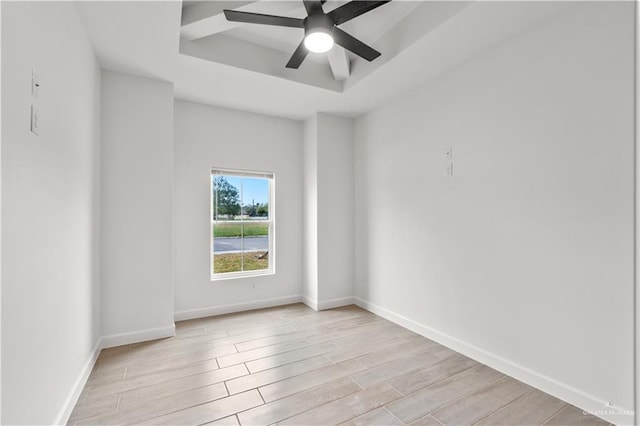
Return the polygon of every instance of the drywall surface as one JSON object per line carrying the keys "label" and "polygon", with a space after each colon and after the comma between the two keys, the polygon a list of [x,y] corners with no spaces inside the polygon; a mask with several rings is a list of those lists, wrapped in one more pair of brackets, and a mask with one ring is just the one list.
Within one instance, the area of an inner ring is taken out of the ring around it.
{"label": "drywall surface", "polygon": [[[2,247],[1,240],[2,232],[1,227],[2,219],[1,221],[2,213],[2,197],[1,184],[0,185],[0,384],[2,384],[2,332],[1,334],[2,326],[2,302],[1,298],[2,288],[2,274],[1,270],[2,260]],[[2,135],[0,135],[0,182],[1,182],[2,170],[2,164],[1,157],[2,147],[1,143]],[[0,385],[0,422],[2,421],[2,386]],[[2,129],[2,102],[0,102],[0,129]],[[2,11],[2,7],[0,4],[0,27],[1,29]],[[0,82],[2,77],[1,57],[0,60]],[[2,84],[0,84],[0,99],[2,99]],[[0,30],[0,47],[1,45],[2,35]]]}
{"label": "drywall surface", "polygon": [[353,170],[354,158],[354,120],[323,113],[318,113],[304,121],[304,148],[303,152],[304,172],[304,263],[303,276],[305,302],[315,309],[325,309],[352,303],[354,272],[354,174]]}
{"label": "drywall surface", "polygon": [[354,265],[354,174],[353,170],[354,158],[354,123],[352,119],[321,113],[317,116],[317,218],[318,238],[317,242],[319,279],[318,292],[319,307],[330,307],[340,299],[349,298],[353,295]]}
{"label": "drywall surface", "polygon": [[304,122],[303,129],[304,134],[303,141],[303,229],[303,294],[306,303],[317,309],[318,295],[318,190],[318,118],[315,114]]}
{"label": "drywall surface", "polygon": [[[634,15],[632,2],[602,3],[583,2],[525,34],[470,61],[442,77],[356,120],[356,296],[437,335],[488,356],[499,364],[513,366],[516,377],[529,373],[550,389],[590,409],[601,409],[609,401],[613,410],[633,410],[633,151]],[[453,147],[453,177],[445,177],[445,150]],[[614,421],[632,423],[631,416],[620,416]]]}
{"label": "drywall surface", "polygon": [[635,165],[636,169],[635,178],[635,263],[635,297],[635,357],[635,410],[636,415],[635,422],[640,424],[640,367],[640,327],[640,269],[636,266],[640,264],[640,227],[637,225],[640,224],[640,175],[637,170],[640,163],[640,150],[638,144],[638,134],[637,127],[640,122],[640,85],[638,85],[638,71],[640,68],[640,58],[637,53],[638,47],[640,44],[640,32],[638,26],[638,22],[640,22],[640,8],[636,7],[636,15],[635,19],[636,25],[636,56],[635,54],[636,66],[635,105],[636,138],[635,145]]}
{"label": "drywall surface", "polygon": [[[2,266],[2,424],[51,424],[57,421],[98,342],[100,330],[99,217],[99,144],[100,70],[78,14],[73,4],[64,2],[2,2],[2,9]],[[38,107],[40,136],[30,133],[30,105]],[[40,83],[38,98],[31,95],[32,69],[39,73]]]}
{"label": "drywall surface", "polygon": [[157,337],[173,327],[173,134],[173,87],[170,83],[108,71],[102,71],[102,256],[102,315],[103,335],[118,344],[127,341],[113,336],[133,336],[132,341],[148,337]]}
{"label": "drywall surface", "polygon": [[[219,309],[249,308],[289,301],[298,301],[302,292],[302,122],[237,111],[178,100],[175,104],[175,141],[174,154],[175,186],[174,193],[175,205],[175,308],[178,318],[197,316],[223,312]],[[211,281],[210,272],[210,172],[212,167],[273,172],[275,177],[275,274],[255,277]]]}

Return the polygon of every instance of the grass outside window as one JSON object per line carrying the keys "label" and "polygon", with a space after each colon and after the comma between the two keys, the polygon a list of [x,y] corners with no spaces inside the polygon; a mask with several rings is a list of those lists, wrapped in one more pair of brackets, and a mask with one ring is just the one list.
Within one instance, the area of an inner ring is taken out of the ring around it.
{"label": "grass outside window", "polygon": [[243,223],[239,222],[237,223],[220,223],[214,224],[213,231],[214,237],[223,238],[243,237],[262,236],[269,236],[269,223]]}

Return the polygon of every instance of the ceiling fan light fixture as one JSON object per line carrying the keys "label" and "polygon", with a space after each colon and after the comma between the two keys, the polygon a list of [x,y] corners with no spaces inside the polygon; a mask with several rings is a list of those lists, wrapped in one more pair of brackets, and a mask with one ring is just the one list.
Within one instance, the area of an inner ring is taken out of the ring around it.
{"label": "ceiling fan light fixture", "polygon": [[334,42],[332,35],[329,31],[323,28],[317,28],[312,31],[307,33],[304,40],[304,44],[307,49],[312,52],[317,53],[323,53],[327,52],[333,48]]}
{"label": "ceiling fan light fixture", "polygon": [[298,69],[309,52],[322,53],[330,51],[333,47],[334,43],[362,58],[370,62],[379,57],[381,53],[342,30],[339,26],[370,11],[391,1],[392,0],[377,0],[369,1],[353,0],[341,5],[326,14],[323,9],[323,5],[327,0],[302,0],[307,14],[304,19],[285,16],[281,16],[234,10],[224,9],[225,16],[228,21],[296,28],[302,28],[305,32],[305,37],[300,43],[287,63],[285,68]]}

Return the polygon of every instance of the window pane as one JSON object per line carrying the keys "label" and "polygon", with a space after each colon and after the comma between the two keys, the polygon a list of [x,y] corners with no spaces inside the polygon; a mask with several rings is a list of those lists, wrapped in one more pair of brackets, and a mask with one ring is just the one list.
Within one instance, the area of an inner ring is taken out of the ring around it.
{"label": "window pane", "polygon": [[[257,238],[258,240],[262,240],[268,236],[269,230],[269,225],[266,223],[245,223],[243,226],[243,234],[242,234],[245,238],[245,248],[246,250],[248,247],[264,247],[259,243],[252,242],[251,238]],[[267,249],[268,245],[263,248]]]}
{"label": "window pane", "polygon": [[213,225],[213,273],[219,273],[249,271],[269,268],[268,252],[269,248],[269,225],[265,223],[221,223]]}
{"label": "window pane", "polygon": [[245,235],[243,238],[243,262],[245,271],[268,269],[269,265],[268,253],[269,247],[269,225],[266,223],[244,224]]}
{"label": "window pane", "polygon": [[213,273],[217,274],[224,273],[234,272],[238,272],[242,271],[242,259],[240,253],[214,253],[213,256],[214,260]]}
{"label": "window pane", "polygon": [[233,238],[240,238],[242,235],[242,226],[240,222],[236,223],[216,223],[214,226],[214,234],[213,232],[214,239],[220,239],[220,241],[214,242],[214,248],[216,248],[220,251],[229,249],[233,246],[230,239]]}
{"label": "window pane", "polygon": [[232,171],[228,173],[213,169],[211,178],[212,188],[212,207],[211,211],[212,229],[212,245],[211,249],[212,263],[212,274],[240,273],[263,270],[267,271],[274,265],[270,265],[270,247],[271,213],[269,208],[272,185],[272,176],[250,175]]}
{"label": "window pane", "polygon": [[218,175],[212,176],[213,184],[213,220],[235,220],[240,218],[241,210],[241,178],[232,176]]}
{"label": "window pane", "polygon": [[261,251],[259,252],[246,252],[243,254],[244,258],[243,259],[244,263],[245,271],[250,271],[267,269],[269,268],[268,251]]}
{"label": "window pane", "polygon": [[222,224],[213,224],[213,273],[239,272],[242,271],[242,227],[241,223],[226,223]]}
{"label": "window pane", "polygon": [[242,198],[243,214],[252,220],[268,220],[269,210],[268,212],[269,192],[269,179],[253,178],[245,178],[242,179]]}

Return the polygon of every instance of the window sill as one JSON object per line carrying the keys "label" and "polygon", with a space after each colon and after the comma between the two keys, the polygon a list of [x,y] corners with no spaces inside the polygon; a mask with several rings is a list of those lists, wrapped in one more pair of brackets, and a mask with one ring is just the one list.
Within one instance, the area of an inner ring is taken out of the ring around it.
{"label": "window sill", "polygon": [[234,272],[212,275],[211,278],[211,282],[214,282],[230,280],[246,278],[252,278],[266,276],[275,275],[275,271],[271,269],[267,270],[244,272]]}

